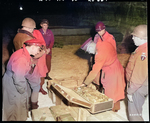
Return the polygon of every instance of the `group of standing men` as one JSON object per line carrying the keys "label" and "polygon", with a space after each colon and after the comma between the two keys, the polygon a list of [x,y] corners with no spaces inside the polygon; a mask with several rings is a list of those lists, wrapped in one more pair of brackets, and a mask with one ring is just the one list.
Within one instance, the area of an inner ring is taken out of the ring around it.
{"label": "group of standing men", "polygon": [[[7,65],[7,70],[3,78],[3,120],[26,120],[29,108],[34,109],[38,108],[38,95],[40,91],[44,94],[47,94],[47,92],[43,90],[42,86],[44,83],[44,77],[51,79],[48,75],[50,71],[51,66],[51,62],[52,49],[54,42],[54,37],[52,32],[48,28],[48,20],[43,19],[40,25],[43,27],[39,30],[35,30],[36,26],[35,21],[30,18],[25,18],[22,22],[23,28],[18,30],[18,32],[13,41],[15,48],[16,52],[13,53]],[[95,54],[95,58],[93,67],[81,86],[88,86],[92,81],[98,85],[99,85],[99,78],[105,90],[105,95],[113,99],[113,106],[112,111],[117,112],[120,108],[120,100],[125,99],[125,86],[126,88],[125,76],[127,80],[127,92],[128,102],[129,120],[143,120],[142,115],[142,106],[148,93],[148,74],[147,35],[147,25],[140,25],[135,28],[132,34],[135,45],[138,46],[134,52],[132,53],[125,71],[122,66],[117,57],[116,42],[113,36],[106,31],[104,23],[100,21],[96,24],[95,29],[97,33],[95,37],[95,41],[96,45],[91,45],[95,47],[94,51],[90,46],[90,48]],[[102,74],[100,78],[100,72],[102,69]]]}
{"label": "group of standing men", "polygon": [[48,93],[42,88],[45,79],[51,79],[48,75],[51,69],[52,48],[54,44],[54,36],[51,30],[49,28],[48,30],[49,23],[47,19],[42,20],[40,25],[42,28],[38,30],[36,29],[36,25],[35,21],[31,18],[25,18],[22,22],[22,28],[18,29],[18,33],[16,35],[13,40],[14,48],[15,46],[15,51],[11,56],[7,64],[7,69],[3,77],[3,104],[2,119],[5,121],[25,121],[27,118],[28,114],[28,110],[37,109],[38,107],[38,97],[40,91],[44,95]]}

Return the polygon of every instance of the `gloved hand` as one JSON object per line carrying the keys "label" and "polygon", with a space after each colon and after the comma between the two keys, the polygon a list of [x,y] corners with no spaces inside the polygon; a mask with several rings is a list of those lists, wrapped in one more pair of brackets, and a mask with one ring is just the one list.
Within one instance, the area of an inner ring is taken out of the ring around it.
{"label": "gloved hand", "polygon": [[132,95],[128,94],[127,93],[128,100],[131,102],[133,102]]}

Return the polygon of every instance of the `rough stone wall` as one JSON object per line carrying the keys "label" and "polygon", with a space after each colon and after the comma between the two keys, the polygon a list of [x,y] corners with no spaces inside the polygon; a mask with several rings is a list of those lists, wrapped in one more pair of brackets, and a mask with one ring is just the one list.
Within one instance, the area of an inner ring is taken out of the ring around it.
{"label": "rough stone wall", "polygon": [[84,43],[89,37],[90,39],[90,35],[73,35],[61,36],[57,36],[56,34],[55,38],[55,42],[61,43],[63,45],[80,45]]}
{"label": "rough stone wall", "polygon": [[139,25],[140,24],[147,24],[147,2],[118,2],[114,3],[111,4],[115,4],[113,6],[114,10],[112,16],[110,15],[112,19],[112,21],[108,21],[108,25],[114,26],[113,25],[124,35],[124,36],[132,32],[135,26]]}

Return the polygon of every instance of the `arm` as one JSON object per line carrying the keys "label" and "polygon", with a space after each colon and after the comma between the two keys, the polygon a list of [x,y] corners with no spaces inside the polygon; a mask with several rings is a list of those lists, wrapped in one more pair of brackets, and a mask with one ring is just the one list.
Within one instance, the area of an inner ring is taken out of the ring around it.
{"label": "arm", "polygon": [[[103,66],[105,62],[107,55],[107,51],[106,53],[105,51],[106,47],[105,49],[105,45],[104,47],[101,43],[100,45],[102,45],[97,48],[97,52],[95,56],[95,63],[92,68],[92,69],[89,74],[86,78],[84,82],[82,83],[86,83],[84,84],[89,85],[95,78]],[[103,53],[105,52],[105,54]]]}

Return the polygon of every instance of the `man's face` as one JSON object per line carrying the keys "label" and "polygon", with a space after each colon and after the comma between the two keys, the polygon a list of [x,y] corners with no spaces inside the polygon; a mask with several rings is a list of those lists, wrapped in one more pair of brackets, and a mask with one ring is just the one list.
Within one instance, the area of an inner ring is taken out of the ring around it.
{"label": "man's face", "polygon": [[104,32],[105,34],[105,29],[102,30],[97,33],[101,36],[103,36]]}
{"label": "man's face", "polygon": [[34,51],[35,52],[31,54],[34,55],[34,58],[37,59],[41,57],[45,54],[45,50],[44,50],[40,47],[39,46],[35,46]]}
{"label": "man's face", "polygon": [[140,46],[142,43],[143,45],[142,41],[143,40],[135,36],[132,37],[132,38],[134,42],[134,43],[136,46]]}
{"label": "man's face", "polygon": [[34,29],[35,28],[29,28],[28,32],[29,31],[31,33],[33,33]]}
{"label": "man's face", "polygon": [[41,51],[41,47],[33,45],[32,46],[32,55],[36,55],[40,53]]}
{"label": "man's face", "polygon": [[42,26],[41,27],[45,30],[47,30],[48,26],[48,24],[44,23],[40,25]]}

